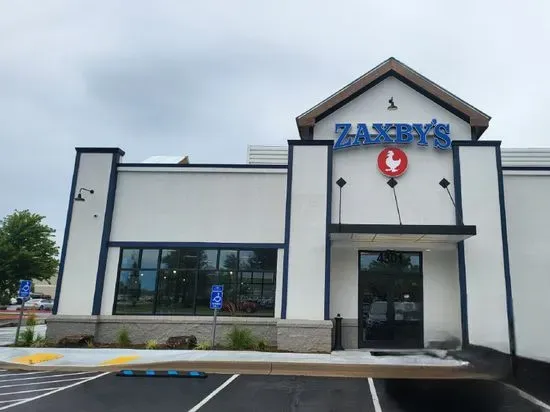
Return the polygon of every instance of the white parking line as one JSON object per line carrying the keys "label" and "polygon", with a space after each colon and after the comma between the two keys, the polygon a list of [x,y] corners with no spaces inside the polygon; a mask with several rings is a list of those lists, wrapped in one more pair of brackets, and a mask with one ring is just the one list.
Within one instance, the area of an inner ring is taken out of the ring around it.
{"label": "white parking line", "polygon": [[547,404],[526,392],[519,388],[515,386],[508,384],[505,383],[504,385],[517,393],[518,395],[532,403],[542,408],[547,411],[550,411],[550,405]]}
{"label": "white parking line", "polygon": [[51,371],[42,371],[38,372],[24,372],[12,374],[0,374],[0,378],[2,378],[8,376],[18,376],[29,375],[40,374],[51,373]]}
{"label": "white parking line", "polygon": [[[221,391],[232,382],[239,376],[239,374],[235,374],[229,378],[222,384],[216,389],[207,396],[200,402],[192,408],[187,411],[189,412],[195,412],[197,411],[208,402]],[[0,410],[2,410],[1,407]]]}
{"label": "white parking line", "polygon": [[83,379],[81,378],[71,378],[69,379],[56,380],[50,381],[40,382],[22,383],[11,385],[4,385],[0,386],[0,388],[8,388],[20,386],[40,385],[53,383],[57,383],[73,381]]}
{"label": "white parking line", "polygon": [[45,397],[62,391],[71,388],[85,383],[99,378],[109,374],[111,372],[104,372],[104,373],[81,380],[70,385],[59,388],[51,388],[54,389],[50,392],[43,394],[30,398],[23,400],[17,402],[3,407],[0,407],[0,411],[6,410],[10,408],[14,407]]}
{"label": "white parking line", "polygon": [[368,379],[369,387],[370,390],[373,403],[375,412],[382,412],[382,410],[380,402],[377,393],[374,383],[373,379],[369,377]]}
{"label": "white parking line", "polygon": [[[0,384],[2,382],[22,381],[26,380],[45,379],[61,377],[70,376],[72,376],[95,373],[93,372],[76,372],[74,373],[70,373],[54,375],[42,376],[37,376],[22,378],[0,380]],[[4,376],[0,375],[0,379]]]}
{"label": "white parking line", "polygon": [[53,390],[58,388],[56,387],[52,388],[45,388],[29,390],[12,392],[2,393],[0,393],[0,396],[4,396],[18,394],[35,392],[42,391]]}

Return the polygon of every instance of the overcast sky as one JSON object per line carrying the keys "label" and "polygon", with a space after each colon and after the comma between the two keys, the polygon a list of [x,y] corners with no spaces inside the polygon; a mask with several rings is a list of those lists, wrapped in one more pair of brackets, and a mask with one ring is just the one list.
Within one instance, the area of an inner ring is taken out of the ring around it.
{"label": "overcast sky", "polygon": [[392,55],[493,117],[484,139],[502,139],[504,147],[531,147],[550,146],[542,126],[550,106],[550,78],[548,72],[550,35],[550,0],[376,1],[325,1],[321,0],[231,1],[52,0],[28,1],[0,0],[0,216],[25,207],[47,216],[47,222],[58,230],[58,244],[62,238],[76,146],[117,146],[126,151],[125,162],[140,161],[152,155],[189,155],[192,162],[246,162],[246,144],[285,144],[287,139],[298,137],[294,117]]}

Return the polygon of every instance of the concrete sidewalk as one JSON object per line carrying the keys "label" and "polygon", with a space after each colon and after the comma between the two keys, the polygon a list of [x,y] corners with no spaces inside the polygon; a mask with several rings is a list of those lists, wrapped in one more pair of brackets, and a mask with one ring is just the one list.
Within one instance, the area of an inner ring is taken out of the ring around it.
{"label": "concrete sidewalk", "polygon": [[489,379],[497,377],[477,370],[468,362],[446,357],[444,352],[433,355],[413,353],[401,356],[397,355],[373,356],[369,351],[359,350],[350,350],[325,354],[309,354],[242,351],[157,350],[107,349],[31,348],[0,348],[0,368],[7,369],[80,371],[85,370],[112,371],[124,369],[143,370],[198,370],[210,373],[233,373],[347,377],[410,378],[468,378]]}

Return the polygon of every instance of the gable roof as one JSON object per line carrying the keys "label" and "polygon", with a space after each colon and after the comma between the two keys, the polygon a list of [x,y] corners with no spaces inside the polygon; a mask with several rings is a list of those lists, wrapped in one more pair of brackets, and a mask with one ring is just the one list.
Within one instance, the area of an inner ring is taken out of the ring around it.
{"label": "gable roof", "polygon": [[297,117],[296,121],[301,139],[308,140],[313,138],[313,128],[315,123],[337,110],[380,82],[389,77],[393,76],[423,95],[470,124],[473,138],[477,141],[488,127],[491,117],[434,83],[395,58],[391,57],[367,73],[352,82],[312,108]]}

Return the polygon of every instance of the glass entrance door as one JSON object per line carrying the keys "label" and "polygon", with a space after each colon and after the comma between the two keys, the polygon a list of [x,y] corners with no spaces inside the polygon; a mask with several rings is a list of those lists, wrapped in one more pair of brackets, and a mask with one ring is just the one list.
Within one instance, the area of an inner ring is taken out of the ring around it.
{"label": "glass entrance door", "polygon": [[421,253],[384,251],[386,252],[359,252],[359,347],[398,348],[418,348],[423,346],[423,296],[421,262]]}

